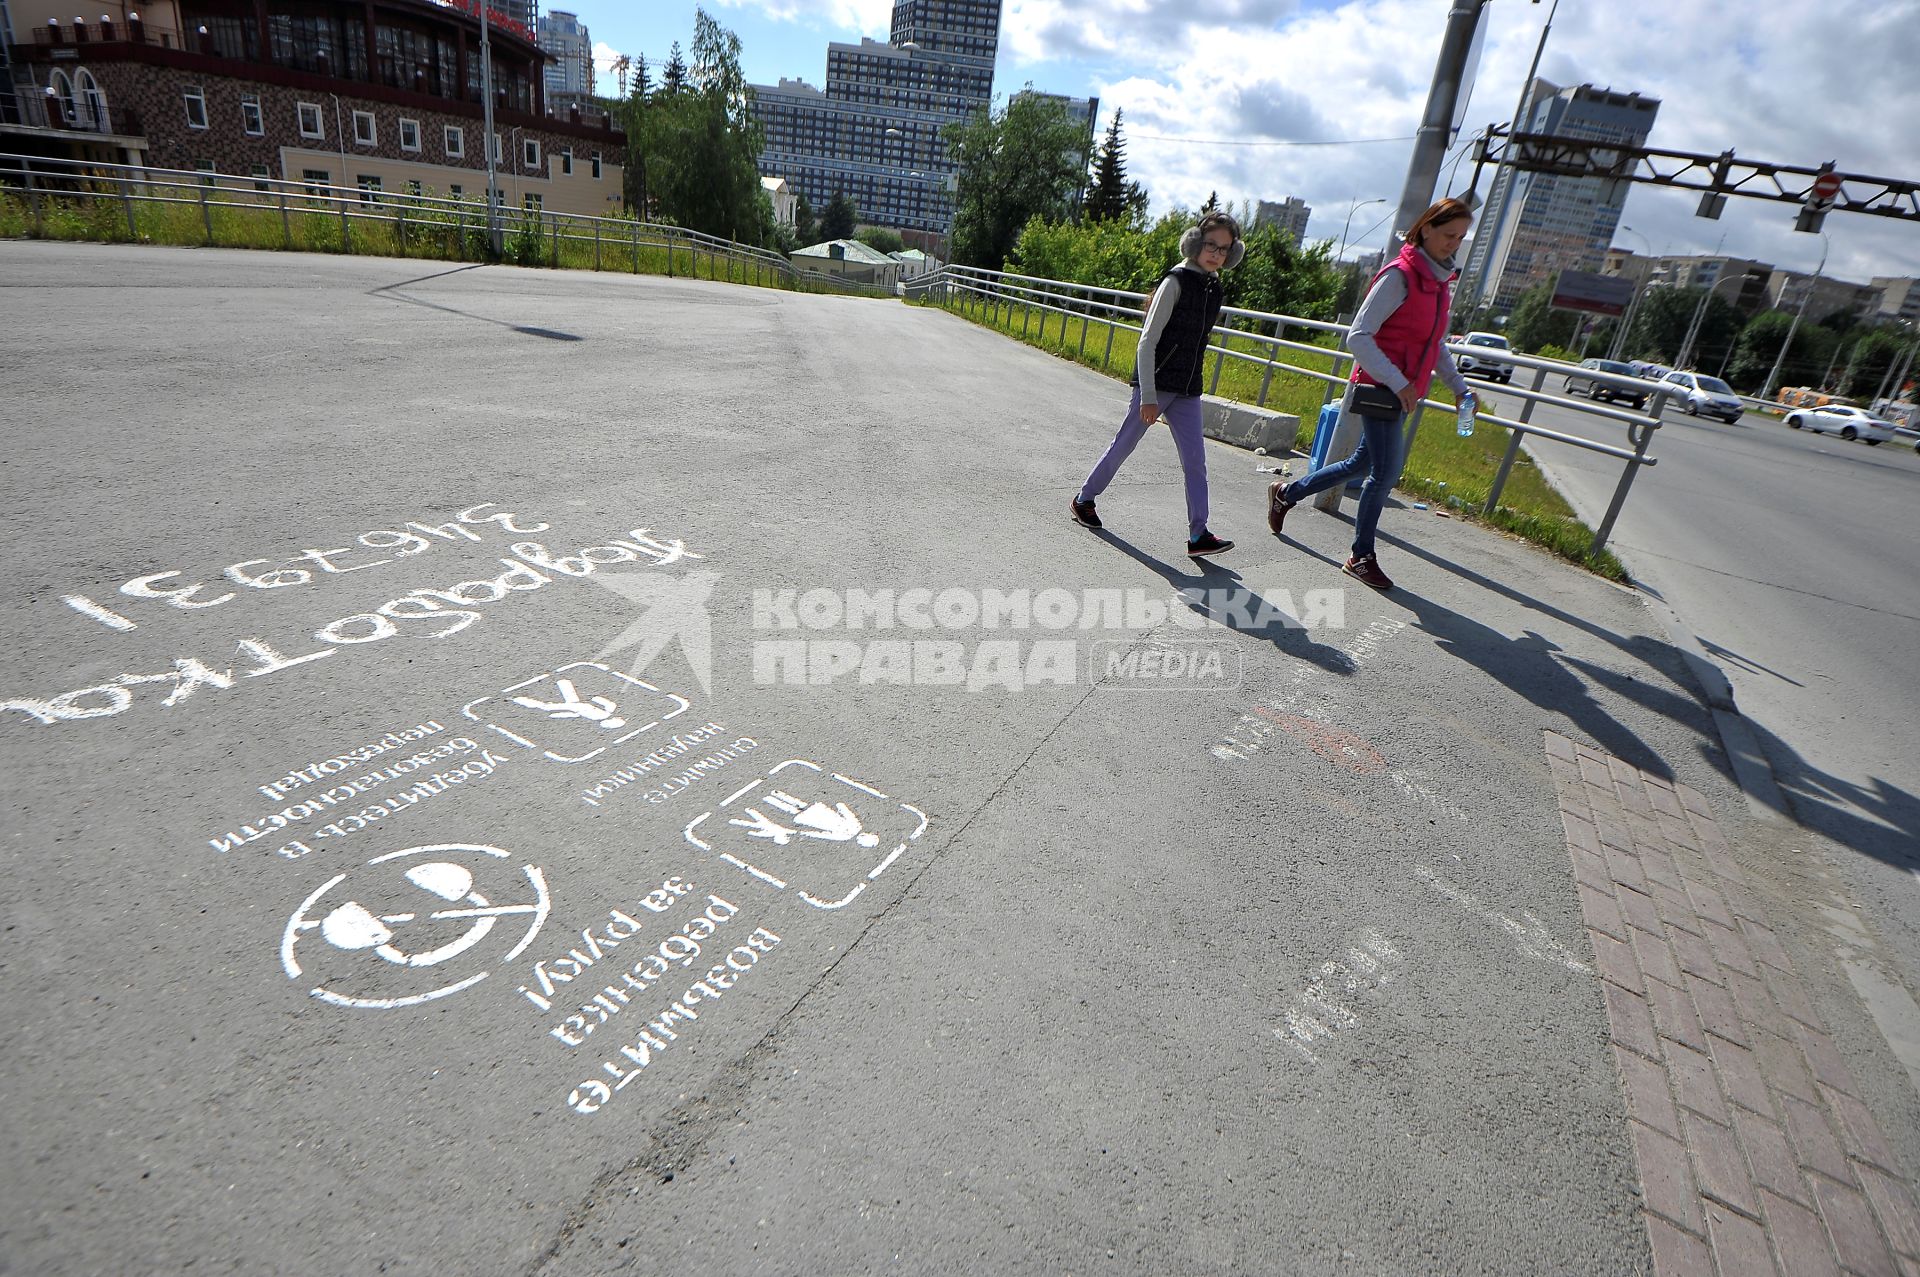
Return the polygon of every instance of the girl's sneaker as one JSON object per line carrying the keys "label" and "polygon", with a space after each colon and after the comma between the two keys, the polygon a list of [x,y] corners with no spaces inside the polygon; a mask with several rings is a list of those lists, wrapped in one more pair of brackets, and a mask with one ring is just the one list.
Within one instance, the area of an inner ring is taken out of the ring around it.
{"label": "girl's sneaker", "polygon": [[1342,570],[1366,585],[1377,590],[1383,591],[1393,588],[1393,583],[1379,567],[1373,554],[1348,559]]}
{"label": "girl's sneaker", "polygon": [[1199,535],[1189,540],[1187,552],[1191,557],[1202,557],[1222,553],[1233,548],[1234,542],[1219,538],[1209,531],[1204,531]]}
{"label": "girl's sneaker", "polygon": [[1081,500],[1077,497],[1071,500],[1071,509],[1073,520],[1085,528],[1100,529],[1103,525],[1097,513],[1094,502]]}

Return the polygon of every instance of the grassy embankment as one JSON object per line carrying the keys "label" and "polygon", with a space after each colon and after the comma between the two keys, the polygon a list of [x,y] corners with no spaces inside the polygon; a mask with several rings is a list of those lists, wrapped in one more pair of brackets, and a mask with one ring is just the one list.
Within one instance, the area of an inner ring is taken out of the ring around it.
{"label": "grassy embankment", "polygon": [[[1626,581],[1627,572],[1610,550],[1589,554],[1592,534],[1524,451],[1519,455],[1502,490],[1500,504],[1488,515],[1481,511],[1513,432],[1482,420],[1473,436],[1461,438],[1452,428],[1451,417],[1428,410],[1406,464],[1397,490],[1517,535],[1611,580]],[[1136,333],[1122,328],[1115,332],[1108,357],[1108,324],[1098,319],[1003,307],[998,316],[969,305],[965,318],[1119,379],[1129,376]],[[1328,382],[1275,367],[1268,385],[1264,406],[1300,417],[1295,449],[1308,452]],[[1227,348],[1257,356],[1254,360],[1228,359],[1220,371],[1216,394],[1249,404],[1259,401],[1270,345],[1236,333],[1226,337]],[[1334,361],[1330,345],[1324,355],[1288,349],[1280,357],[1297,367],[1332,373]],[[1499,411],[1500,389],[1490,385],[1479,393],[1484,410]],[[1288,335],[1295,341],[1326,341],[1301,328]],[[1436,381],[1432,394],[1436,400],[1451,402],[1451,392]],[[1209,386],[1220,356],[1208,364]],[[947,308],[962,313],[957,300]]]}
{"label": "grassy embankment", "polygon": [[[133,224],[130,228],[126,206],[110,189],[96,197],[41,197],[39,218],[26,198],[16,194],[0,195],[0,238],[34,237],[54,240],[215,247],[469,261],[486,260],[485,210],[477,200],[466,210],[406,208],[391,203],[380,205],[380,216],[342,219],[334,208],[290,199],[284,220],[277,197],[263,194],[253,204],[227,189],[203,212],[199,201],[183,196],[180,203],[133,201]],[[505,213],[502,262],[521,266],[595,270],[615,272],[674,276],[793,288],[777,272],[680,246],[636,244],[627,229],[604,226],[598,253],[591,230],[555,236],[541,220]]]}

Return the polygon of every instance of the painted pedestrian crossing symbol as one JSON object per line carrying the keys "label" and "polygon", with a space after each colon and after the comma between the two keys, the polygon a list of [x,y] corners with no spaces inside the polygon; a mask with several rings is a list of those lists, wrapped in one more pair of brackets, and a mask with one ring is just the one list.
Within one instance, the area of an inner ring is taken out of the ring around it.
{"label": "painted pedestrian crossing symbol", "polygon": [[703,813],[684,828],[687,841],[779,890],[791,887],[802,900],[823,910],[844,907],[890,867],[925,830],[929,820],[921,810],[860,781],[805,760],[789,759],[726,797],[715,809]]}
{"label": "painted pedestrian crossing symbol", "polygon": [[585,762],[678,716],[690,707],[688,699],[598,662],[578,661],[515,684],[494,695],[477,698],[463,706],[462,714],[501,736],[552,761],[569,764]]}

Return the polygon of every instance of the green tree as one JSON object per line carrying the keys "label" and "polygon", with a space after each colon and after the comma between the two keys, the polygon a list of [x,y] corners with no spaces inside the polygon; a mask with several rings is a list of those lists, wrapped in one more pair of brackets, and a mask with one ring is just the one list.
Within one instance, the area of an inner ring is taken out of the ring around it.
{"label": "green tree", "polygon": [[1554,288],[1553,282],[1545,282],[1527,291],[1514,306],[1505,332],[1513,347],[1523,353],[1531,353],[1549,344],[1565,347],[1572,344],[1578,317],[1572,312],[1553,308],[1550,303]]}
{"label": "green tree", "polygon": [[[681,71],[681,88],[670,92],[666,86],[642,104],[630,98],[625,109],[629,146],[642,167],[647,199],[654,215],[684,227],[743,242],[765,244],[772,239],[771,204],[761,184],[756,163],[763,146],[762,130],[751,112],[751,95],[739,66],[740,43],[736,35],[721,26],[703,9],[696,9],[692,71]],[[666,77],[670,82],[680,59],[678,43]]]}
{"label": "green tree", "polygon": [[644,53],[635,56],[631,70],[631,99],[644,104],[651,92],[652,88],[648,66]]}
{"label": "green tree", "polygon": [[1294,248],[1290,238],[1270,223],[1254,226],[1245,236],[1246,251],[1240,266],[1223,274],[1228,306],[1309,319],[1330,320],[1335,317],[1342,281],[1332,259],[1332,242],[1323,240],[1303,249]]}
{"label": "green tree", "polygon": [[803,193],[796,193],[794,227],[793,236],[797,246],[809,246],[819,241],[817,234],[817,225],[811,204]]}
{"label": "green tree", "polygon": [[683,59],[680,43],[676,41],[672,46],[669,60],[662,74],[661,92],[669,96],[677,96],[688,87],[688,77],[686,65]]}
{"label": "green tree", "polygon": [[[1794,314],[1772,309],[1755,316],[1742,330],[1728,375],[1730,381],[1758,392],[1780,354],[1790,329],[1794,327]],[[1787,386],[1816,384],[1837,348],[1839,337],[1818,324],[1799,324],[1773,385],[1775,390]]]}
{"label": "green tree", "polygon": [[1837,380],[1837,393],[1864,402],[1880,388],[1895,360],[1908,346],[1908,339],[1892,328],[1875,328],[1860,335],[1843,356],[1844,368]]}
{"label": "green tree", "polygon": [[1217,190],[1211,191],[1207,200],[1199,210],[1202,217],[1222,211],[1218,196]]}
{"label": "green tree", "polygon": [[1093,175],[1084,205],[1085,217],[1091,221],[1125,220],[1131,222],[1144,221],[1148,200],[1147,192],[1139,183],[1128,180],[1126,174],[1125,143],[1121,133],[1122,111],[1116,109],[1105,137],[1097,149]]}
{"label": "green tree", "polygon": [[953,259],[960,264],[999,268],[1011,254],[1024,228],[1036,216],[1053,223],[1065,219],[1072,199],[1084,180],[1084,131],[1063,104],[1033,94],[1023,94],[996,111],[983,109],[970,119],[949,125],[944,133],[948,156],[956,164],[958,188],[951,240]]}
{"label": "green tree", "polygon": [[837,190],[820,216],[817,233],[821,242],[852,237],[858,218],[858,212],[852,200],[843,192]]}
{"label": "green tree", "polygon": [[854,238],[882,253],[891,253],[903,251],[905,244],[899,232],[890,228],[868,226],[860,229],[855,233]]}

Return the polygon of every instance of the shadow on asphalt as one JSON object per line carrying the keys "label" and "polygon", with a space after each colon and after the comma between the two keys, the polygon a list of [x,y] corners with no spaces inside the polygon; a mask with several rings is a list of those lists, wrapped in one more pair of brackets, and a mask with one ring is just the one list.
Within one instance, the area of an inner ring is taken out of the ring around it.
{"label": "shadow on asphalt", "polygon": [[1339,675],[1352,675],[1358,667],[1349,655],[1341,649],[1319,642],[1293,618],[1271,620],[1264,624],[1255,623],[1263,614],[1273,617],[1284,616],[1283,611],[1255,591],[1245,586],[1237,570],[1213,559],[1190,560],[1194,566],[1187,570],[1155,557],[1106,529],[1095,529],[1091,534],[1160,575],[1185,597],[1190,610],[1239,633],[1268,641],[1282,653]]}
{"label": "shadow on asphalt", "polygon": [[[1719,738],[1680,652],[1669,643],[1641,635],[1626,639],[1585,619],[1549,606],[1507,585],[1384,532],[1379,539],[1482,588],[1600,638],[1636,662],[1665,676],[1666,686],[1574,657],[1554,657],[1555,645],[1531,632],[1517,641],[1441,605],[1396,588],[1385,596],[1407,607],[1450,650],[1534,702],[1571,718],[1603,749],[1654,775],[1670,776],[1670,769],[1591,697],[1582,678],[1644,708],[1695,727],[1709,741]],[[1920,872],[1920,798],[1878,777],[1862,785],[1821,770],[1758,721],[1744,719],[1770,764],[1788,809],[1777,813],[1838,843],[1902,869]],[[1715,748],[1705,756],[1724,775],[1738,784],[1723,750]],[[1739,661],[1737,654],[1721,651],[1716,656]]]}
{"label": "shadow on asphalt", "polygon": [[417,284],[428,282],[479,268],[479,264],[470,264],[369,290],[367,295],[375,297],[386,296],[394,300],[501,327],[522,334],[556,341],[573,342],[586,340],[583,336],[535,326],[520,325],[479,315],[404,294],[398,290]]}

